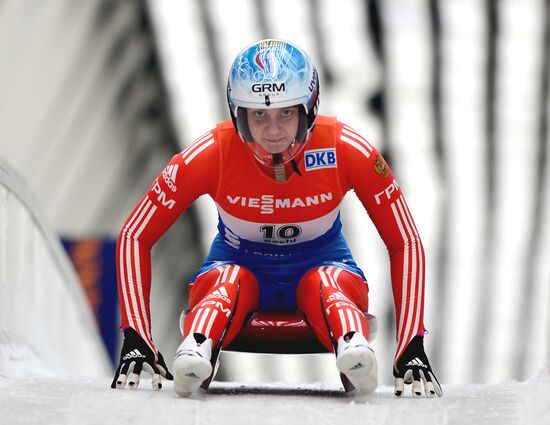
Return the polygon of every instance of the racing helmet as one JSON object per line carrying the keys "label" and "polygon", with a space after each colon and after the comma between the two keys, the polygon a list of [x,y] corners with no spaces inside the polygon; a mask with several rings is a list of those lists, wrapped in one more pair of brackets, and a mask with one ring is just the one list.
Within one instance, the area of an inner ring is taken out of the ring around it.
{"label": "racing helmet", "polygon": [[[266,165],[272,166],[293,160],[303,149],[313,128],[318,109],[319,97],[319,78],[316,68],[306,53],[293,43],[276,39],[265,39],[248,46],[237,55],[230,69],[227,86],[227,99],[232,121],[237,132],[252,150],[257,160]],[[272,109],[299,106],[299,124],[295,139],[291,141],[285,151],[278,153],[269,153],[254,141],[249,128],[247,116],[247,108],[258,109]]]}

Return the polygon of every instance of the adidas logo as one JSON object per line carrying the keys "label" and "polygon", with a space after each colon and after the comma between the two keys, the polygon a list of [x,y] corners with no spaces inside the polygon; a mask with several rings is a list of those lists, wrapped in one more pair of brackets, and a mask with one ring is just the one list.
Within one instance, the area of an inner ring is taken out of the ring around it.
{"label": "adidas logo", "polygon": [[126,354],[123,358],[123,360],[128,360],[134,358],[146,358],[146,356],[141,353],[140,352],[140,351],[136,349]]}
{"label": "adidas logo", "polygon": [[220,294],[226,297],[228,297],[228,294],[226,288],[222,286],[222,287],[219,288],[212,292],[212,294]]}
{"label": "adidas logo", "polygon": [[359,362],[360,363],[358,363],[349,369],[350,370],[356,370],[364,367],[364,365],[363,364]]}
{"label": "adidas logo", "polygon": [[229,304],[233,301],[229,298],[229,297],[228,293],[225,287],[222,286],[211,293],[205,297],[205,299],[209,299],[213,298],[220,299],[224,301]]}
{"label": "adidas logo", "polygon": [[407,363],[406,366],[416,366],[420,367],[427,368],[427,365],[426,365],[417,357]]}
{"label": "adidas logo", "polygon": [[169,165],[162,171],[162,175],[165,182],[173,192],[177,192],[177,188],[175,184],[176,180],[177,172],[178,172],[179,164],[171,164],[173,165]]}

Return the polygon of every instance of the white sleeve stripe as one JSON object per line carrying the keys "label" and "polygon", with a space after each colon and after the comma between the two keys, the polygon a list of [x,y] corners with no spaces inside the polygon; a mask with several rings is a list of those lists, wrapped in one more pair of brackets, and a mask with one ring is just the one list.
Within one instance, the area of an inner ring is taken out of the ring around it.
{"label": "white sleeve stripe", "polygon": [[214,140],[212,139],[207,143],[203,144],[201,147],[196,150],[184,161],[186,165],[190,162],[201,152],[208,147],[214,143]]}
{"label": "white sleeve stripe", "polygon": [[[418,242],[419,237],[402,195],[397,201],[392,204],[392,209],[401,233],[405,244],[403,289],[400,321],[398,329],[398,347],[396,351],[396,359],[398,359],[410,340],[414,337],[414,333],[418,326],[420,320],[421,292],[420,292],[423,280],[423,257],[422,250]],[[411,270],[410,277],[407,268],[410,256]],[[416,305],[414,301],[416,297]]]}
{"label": "white sleeve stripe", "polygon": [[[423,297],[424,279],[424,254],[422,248],[420,244],[420,238],[413,219],[407,204],[402,195],[401,198],[406,217],[412,228],[417,241],[416,245],[416,249],[418,253],[419,260],[418,261],[418,273],[416,285],[416,308],[415,310],[417,313],[415,317],[415,321],[413,325],[412,332],[415,332],[418,327],[419,323],[421,319],[421,309]],[[412,334],[409,339],[411,339],[416,335]]]}
{"label": "white sleeve stripe", "polygon": [[149,211],[138,232],[136,232],[133,242],[134,248],[134,262],[132,265],[131,251],[130,247],[126,250],[127,256],[126,262],[130,264],[132,269],[135,280],[134,284],[137,289],[137,298],[136,298],[135,289],[132,294],[132,299],[135,307],[139,300],[139,305],[136,309],[139,313],[140,324],[143,331],[141,335],[145,336],[146,341],[154,352],[151,333],[149,326],[149,319],[146,308],[144,304],[144,300],[143,287],[141,277],[141,269],[139,251],[139,243],[137,238],[152,216],[156,209],[156,206],[151,205]]}
{"label": "white sleeve stripe", "polygon": [[151,219],[157,208],[157,206],[153,205],[146,218],[143,222],[138,230],[137,229],[136,236],[134,237],[139,238],[144,229],[148,224]]}
{"label": "white sleeve stripe", "polygon": [[407,318],[401,342],[402,349],[404,349],[406,345],[406,341],[408,342],[410,333],[414,331],[413,324],[417,319],[414,310],[414,301],[417,294],[417,284],[418,266],[417,262],[418,248],[413,232],[403,209],[402,198],[399,198],[397,202],[400,214],[405,224],[410,244],[413,240],[410,252],[412,253],[411,266],[411,273],[409,279],[409,286],[410,288],[407,306]]}
{"label": "white sleeve stripe", "polygon": [[407,282],[408,268],[408,264],[409,246],[406,235],[403,228],[403,225],[400,219],[394,202],[390,205],[400,232],[405,246],[404,253],[403,274],[402,283],[403,289],[401,305],[401,315],[397,329],[397,334],[399,335],[401,330],[403,327],[404,318],[404,314],[406,306],[405,302],[408,292]]}
{"label": "white sleeve stripe", "polygon": [[198,154],[208,147],[214,143],[214,139],[212,138],[207,141],[203,143],[192,152],[188,157],[184,159],[184,161],[186,165],[190,163]]}
{"label": "white sleeve stripe", "polygon": [[[409,291],[408,300],[404,314],[406,318],[404,328],[400,330],[400,339],[397,352],[402,353],[413,335],[415,325],[418,321],[419,312],[414,313],[415,304],[414,300],[417,295],[417,287],[418,283],[417,280],[418,275],[417,270],[418,266],[417,261],[418,248],[416,242],[411,247],[410,251],[412,256],[411,263],[412,261],[412,272],[409,278]],[[400,214],[405,223],[409,237],[409,241],[414,238],[410,226],[407,222],[407,218],[405,217],[401,201],[401,199],[397,201]]]}
{"label": "white sleeve stripe", "polygon": [[366,158],[369,158],[370,156],[369,152],[362,146],[357,142],[350,139],[343,135],[340,135],[340,140],[351,145],[361,152]]}
{"label": "white sleeve stripe", "polygon": [[125,264],[124,259],[125,245],[127,240],[130,236],[129,229],[132,223],[135,218],[144,207],[147,202],[149,201],[148,197],[145,197],[142,202],[137,209],[136,212],[129,221],[122,232],[121,243],[118,249],[119,263],[118,271],[119,273],[119,280],[121,287],[123,296],[123,300],[127,317],[129,324],[132,328],[136,329],[136,326],[133,320],[131,313],[130,306],[128,298],[128,292],[126,288],[126,283]]}
{"label": "white sleeve stripe", "polygon": [[[130,323],[137,332],[141,335],[146,335],[145,329],[142,325],[141,314],[136,297],[136,293],[131,287],[136,285],[131,260],[131,242],[135,237],[135,228],[152,205],[152,201],[148,199],[143,209],[137,211],[128,225],[129,227],[128,238],[124,240],[123,256],[123,265],[126,269],[126,279],[124,283],[126,295],[133,308],[134,314],[133,318],[130,311],[127,312],[131,318]],[[134,317],[137,317],[137,324],[134,320]]]}
{"label": "white sleeve stripe", "polygon": [[[148,223],[156,209],[151,200],[147,196],[126,225],[128,230],[126,235],[123,239],[120,249],[120,261],[121,281],[123,296],[129,323],[145,340],[152,350],[155,351],[150,332],[147,311],[144,305],[144,300],[140,273],[138,237]],[[133,317],[129,308],[130,304],[133,308],[134,314],[137,318],[137,322]],[[132,262],[132,244],[134,249],[134,265]],[[134,231],[141,221],[141,225],[138,232]],[[123,275],[126,270],[126,276]],[[136,296],[136,288],[137,290],[137,299]]]}
{"label": "white sleeve stripe", "polygon": [[347,135],[353,139],[354,139],[362,145],[366,147],[366,148],[370,153],[373,149],[373,147],[367,140],[354,130],[349,127],[345,126],[342,130],[342,133]]}
{"label": "white sleeve stripe", "polygon": [[147,336],[152,340],[152,336],[149,322],[146,311],[145,300],[143,292],[143,285],[141,275],[141,268],[139,250],[139,246],[138,239],[141,234],[150,221],[157,208],[154,204],[136,233],[136,237],[134,240],[134,260],[135,272],[137,284],[138,295],[140,303],[141,310],[143,314],[142,316],[144,321]]}
{"label": "white sleeve stripe", "polygon": [[182,159],[184,159],[203,143],[211,139],[214,136],[209,132],[208,132],[203,135],[197,139],[183,150],[181,154]]}

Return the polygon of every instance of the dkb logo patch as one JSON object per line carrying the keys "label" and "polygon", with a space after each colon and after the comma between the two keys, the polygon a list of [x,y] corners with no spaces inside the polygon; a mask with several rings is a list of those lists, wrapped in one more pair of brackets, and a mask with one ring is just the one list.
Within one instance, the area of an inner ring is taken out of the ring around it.
{"label": "dkb logo patch", "polygon": [[306,171],[309,171],[322,168],[336,168],[337,165],[335,148],[328,148],[326,149],[321,149],[311,150],[305,151],[305,167]]}

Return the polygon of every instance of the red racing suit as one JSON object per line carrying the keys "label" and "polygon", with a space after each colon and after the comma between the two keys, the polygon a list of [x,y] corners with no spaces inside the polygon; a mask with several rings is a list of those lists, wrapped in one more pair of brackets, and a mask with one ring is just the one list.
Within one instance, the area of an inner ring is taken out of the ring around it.
{"label": "red racing suit", "polygon": [[238,261],[240,253],[246,251],[249,259],[256,251],[265,265],[265,254],[290,255],[299,247],[314,245],[321,248],[337,237],[342,238],[339,209],[346,193],[353,189],[362,203],[388,249],[391,269],[391,277],[396,316],[396,361],[412,338],[425,332],[423,323],[425,264],[424,249],[412,217],[399,186],[387,164],[375,148],[353,129],[332,117],[318,116],[312,133],[303,152],[296,161],[300,175],[294,172],[285,183],[277,182],[265,174],[249,149],[236,132],[231,121],[221,123],[174,156],[137,205],[124,224],[117,243],[118,284],[123,327],[133,327],[156,352],[152,339],[150,311],[151,251],[154,244],[199,196],[208,194],[216,204],[220,221],[217,242]]}

